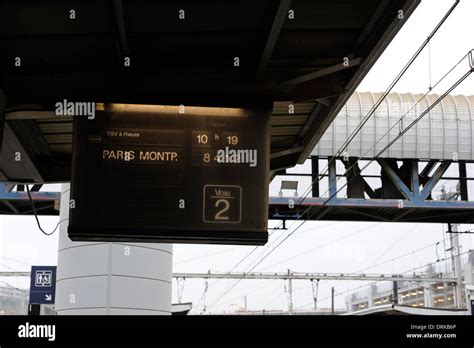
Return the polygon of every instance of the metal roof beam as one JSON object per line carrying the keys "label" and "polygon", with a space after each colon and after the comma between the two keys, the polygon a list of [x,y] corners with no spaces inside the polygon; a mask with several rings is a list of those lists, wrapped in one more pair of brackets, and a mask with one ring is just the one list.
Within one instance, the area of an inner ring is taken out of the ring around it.
{"label": "metal roof beam", "polygon": [[291,0],[281,0],[275,16],[268,36],[265,43],[263,51],[258,68],[257,74],[257,78],[261,79],[266,71],[272,55],[275,46],[286,18],[289,9],[291,4]]}
{"label": "metal roof beam", "polygon": [[313,80],[320,78],[324,76],[330,75],[340,71],[345,70],[352,67],[357,66],[362,63],[362,58],[353,58],[355,59],[350,59],[346,65],[343,61],[339,64],[307,74],[285,81],[278,85],[279,88],[290,88],[296,85]]}
{"label": "metal roof beam", "polygon": [[325,105],[324,105],[318,101],[316,101],[316,103],[313,108],[302,129],[298,137],[295,141],[295,142],[299,142],[304,138],[311,126],[322,110]]}
{"label": "metal roof beam", "polygon": [[124,17],[123,4],[122,0],[114,0],[114,6],[115,18],[117,26],[117,32],[119,44],[120,54],[123,56],[127,56],[129,53],[126,34],[125,21]]}

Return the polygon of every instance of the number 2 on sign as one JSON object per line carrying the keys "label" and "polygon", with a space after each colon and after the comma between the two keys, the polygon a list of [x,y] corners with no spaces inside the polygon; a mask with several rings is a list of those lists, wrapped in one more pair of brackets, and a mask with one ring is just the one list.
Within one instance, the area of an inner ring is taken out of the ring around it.
{"label": "number 2 on sign", "polygon": [[228,211],[230,207],[230,204],[228,200],[224,199],[220,199],[215,202],[215,207],[218,208],[223,205],[223,208],[216,213],[214,219],[217,220],[229,220],[229,216],[223,214]]}

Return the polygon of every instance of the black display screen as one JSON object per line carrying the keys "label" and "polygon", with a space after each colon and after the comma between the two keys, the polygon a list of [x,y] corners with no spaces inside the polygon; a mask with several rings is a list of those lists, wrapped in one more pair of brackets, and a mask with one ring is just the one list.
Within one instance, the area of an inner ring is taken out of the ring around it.
{"label": "black display screen", "polygon": [[268,239],[267,227],[269,171],[269,109],[241,109],[107,104],[98,106],[94,119],[76,118],[74,125],[73,171],[72,175],[70,221],[68,232],[72,241],[123,241],[179,243],[264,244]]}

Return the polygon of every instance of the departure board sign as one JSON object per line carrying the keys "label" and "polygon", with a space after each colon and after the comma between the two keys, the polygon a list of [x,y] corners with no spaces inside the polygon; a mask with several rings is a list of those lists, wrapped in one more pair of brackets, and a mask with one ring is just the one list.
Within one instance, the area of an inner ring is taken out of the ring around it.
{"label": "departure board sign", "polygon": [[70,213],[68,233],[72,241],[121,241],[144,242],[243,244],[261,245],[267,242],[269,167],[269,109],[248,109],[108,104],[98,105],[94,118],[76,118],[74,124],[74,139]]}

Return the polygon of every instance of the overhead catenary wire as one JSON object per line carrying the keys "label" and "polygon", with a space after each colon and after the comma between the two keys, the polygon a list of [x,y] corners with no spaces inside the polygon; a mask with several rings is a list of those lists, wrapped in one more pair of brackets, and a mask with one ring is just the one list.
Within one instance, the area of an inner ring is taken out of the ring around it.
{"label": "overhead catenary wire", "polygon": [[[373,262],[374,264],[376,263],[381,259],[388,253],[394,249],[406,236],[418,227],[418,224],[417,224],[410,229],[404,234],[394,243],[387,249],[382,252],[378,258]],[[365,270],[372,268],[371,266],[357,272],[362,272]]]}
{"label": "overhead catenary wire", "polygon": [[[303,225],[305,221],[303,221],[300,225],[291,232],[273,249],[261,259],[247,271],[243,274],[251,272],[253,270],[270,254],[292,235]],[[215,300],[210,304],[209,308],[213,307],[215,304],[219,302],[222,297],[223,297],[237,285],[238,285],[243,278],[241,278],[236,281],[228,288],[218,296],[216,300]]]}
{"label": "overhead catenary wire", "polygon": [[213,253],[207,253],[203,255],[198,256],[182,260],[177,261],[173,264],[179,265],[177,264],[182,264],[191,262],[202,259],[207,258],[214,256],[223,254],[235,251],[236,248],[230,248],[232,249],[223,250]]}
{"label": "overhead catenary wire", "polygon": [[[288,291],[284,288],[284,292],[277,295],[270,300],[266,302],[261,306],[264,311],[265,309],[265,307],[272,303],[276,300],[285,295],[285,294],[288,295]],[[308,286],[306,285],[292,289],[293,293],[299,292],[299,291],[308,289]]]}
{"label": "overhead catenary wire", "polygon": [[[373,265],[363,270],[362,271],[382,265],[387,263],[415,253],[421,251],[438,244],[443,241],[438,241],[428,245],[410,252],[391,259],[375,265]],[[354,235],[355,234],[360,233],[375,226],[379,223],[364,228],[349,235],[333,240],[328,243],[319,246],[311,250],[312,252],[316,249],[321,248],[343,239]],[[244,279],[244,278],[238,280],[233,284],[231,289],[226,290],[227,292],[237,285],[240,281]],[[271,266],[279,265],[280,263],[288,261],[288,259],[278,263]],[[214,305],[218,300],[212,303],[208,308]],[[400,274],[403,274],[412,271],[411,269],[407,271]],[[294,256],[296,257],[301,256],[301,254]],[[434,263],[442,261],[443,260],[438,260]],[[250,269],[252,270],[245,272],[248,273],[254,269]],[[224,296],[220,296],[221,299]],[[413,229],[408,231],[411,232]],[[267,266],[264,270],[268,268]],[[426,265],[422,267],[426,267]]]}
{"label": "overhead catenary wire", "polygon": [[[245,279],[245,274],[251,272],[259,265],[274,251],[298,230],[306,221],[305,219],[297,228],[290,233],[272,249],[265,255],[255,264],[248,270],[244,273],[244,277],[235,281],[230,287],[225,290],[210,304],[208,308],[210,308],[220,301],[221,297],[222,298],[236,286],[244,279]],[[361,230],[356,233],[359,233],[368,229],[369,228],[365,228]],[[379,223],[377,223],[369,227],[372,227]],[[330,243],[326,244],[328,245],[332,243]]]}
{"label": "overhead catenary wire", "polygon": [[12,288],[19,291],[24,292],[28,291],[26,290],[28,289],[22,289],[14,286],[7,282],[0,280],[0,284],[1,283],[5,285],[10,288]]}
{"label": "overhead catenary wire", "polygon": [[[400,274],[404,274],[418,270],[424,268],[426,268],[435,264],[446,261],[450,261],[451,257],[450,255],[450,257],[446,257],[424,265],[420,266],[401,272]],[[474,250],[470,249],[466,251],[455,255],[454,256],[454,257],[458,257],[463,255],[471,253]]]}
{"label": "overhead catenary wire", "polygon": [[[263,284],[259,284],[251,290],[250,291],[246,291],[245,295],[248,296],[249,294],[253,294],[257,292],[261,291],[267,288],[271,285],[275,285],[271,283],[273,282],[264,282]],[[237,296],[223,302],[221,303],[224,304],[225,304],[233,302],[239,299],[241,299],[245,296]]]}
{"label": "overhead catenary wire", "polygon": [[[270,249],[270,247],[278,243],[280,240],[286,236],[283,234],[270,243],[269,243],[260,255],[260,258],[263,257],[268,249]],[[318,226],[318,231],[319,231],[332,226],[338,223],[336,222],[331,223],[325,224],[321,226]],[[257,262],[258,262],[259,258],[254,261]],[[306,230],[302,231],[300,232],[303,232],[308,231]]]}
{"label": "overhead catenary wire", "polygon": [[420,251],[425,250],[433,246],[436,246],[445,241],[449,239],[447,238],[430,244],[420,248],[406,253],[390,259],[374,265],[372,265],[368,267],[361,270],[359,271],[362,272],[386,264],[405,257],[411,255],[415,254],[415,253]]}
{"label": "overhead catenary wire", "polygon": [[[346,293],[352,292],[358,289],[364,288],[376,283],[379,282],[378,279],[377,281],[373,281],[367,284],[364,284],[360,286],[351,288],[347,290],[340,292],[335,293],[333,297],[337,297]],[[294,309],[301,309],[309,306],[313,304],[315,302],[310,302],[303,305],[299,306],[298,306]],[[332,298],[332,295],[325,297],[322,299],[318,300],[318,302],[322,302]]]}
{"label": "overhead catenary wire", "polygon": [[27,262],[17,259],[9,257],[2,255],[0,255],[0,259],[1,258],[12,261],[23,264],[29,266],[31,266],[31,264]]}
{"label": "overhead catenary wire", "polygon": [[[259,247],[255,247],[243,258],[235,265],[229,270],[226,272],[228,273],[232,272],[235,269],[253,254],[258,248]],[[283,236],[284,238],[284,234],[282,234],[273,241],[270,243],[268,243],[262,254],[261,258],[269,248],[271,246],[277,243]],[[322,226],[322,228],[328,227],[333,225],[336,223],[330,223]],[[210,286],[218,282],[221,279],[216,279],[213,283],[209,284]],[[270,236],[274,235],[275,231],[271,233],[270,232]],[[228,290],[224,290],[225,293]],[[249,272],[251,271],[247,271],[247,273]],[[233,288],[232,284],[231,287]]]}
{"label": "overhead catenary wire", "polygon": [[326,243],[324,243],[308,250],[302,252],[273,264],[266,267],[261,270],[267,270],[267,269],[281,264],[302,256],[323,248],[335,243],[366,231],[380,224],[378,222],[371,225],[355,231],[347,235],[342,236],[332,240]]}

